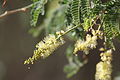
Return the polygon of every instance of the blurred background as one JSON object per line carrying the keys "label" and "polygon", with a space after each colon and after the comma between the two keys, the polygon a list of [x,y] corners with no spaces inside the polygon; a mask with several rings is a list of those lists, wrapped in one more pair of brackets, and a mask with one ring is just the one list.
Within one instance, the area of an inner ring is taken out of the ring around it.
{"label": "blurred background", "polygon": [[[70,42],[69,41],[54,52],[55,54],[51,55],[51,56],[44,60],[41,60],[32,65],[25,65],[23,64],[24,60],[31,56],[32,56],[36,43],[38,43],[44,36],[44,31],[41,36],[35,38],[30,34],[28,32],[31,27],[30,24],[30,14],[29,9],[28,11],[24,13],[22,12],[17,13],[1,18],[0,19],[0,80],[90,80],[94,80],[95,68],[95,66],[99,60],[99,54],[95,53],[98,52],[97,50],[92,50],[94,51],[90,52],[95,54],[89,55],[88,56],[89,62],[83,67],[80,70],[77,74],[70,79],[66,79],[66,75],[63,71],[63,69],[64,65],[68,63],[65,54],[66,47],[68,46]],[[114,80],[120,80],[120,57],[120,44],[119,40],[115,39],[114,42],[116,49],[115,53],[114,51],[113,62],[113,75],[112,75]],[[31,2],[28,0],[7,0],[7,2],[4,8],[1,6],[3,2],[3,0],[1,0],[0,3],[0,14],[7,10],[11,10],[23,7],[30,4]]]}

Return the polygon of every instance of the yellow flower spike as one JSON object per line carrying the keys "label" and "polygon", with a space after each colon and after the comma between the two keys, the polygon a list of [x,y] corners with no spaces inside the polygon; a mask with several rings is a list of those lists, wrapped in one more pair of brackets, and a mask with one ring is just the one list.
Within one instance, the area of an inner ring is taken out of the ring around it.
{"label": "yellow flower spike", "polygon": [[88,44],[88,47],[91,49],[96,48],[97,42],[97,36],[92,36],[91,38],[91,35],[87,35],[86,38],[86,44]]}
{"label": "yellow flower spike", "polygon": [[92,36],[88,34],[87,33],[86,40],[87,41],[78,40],[75,45],[75,48],[73,53],[75,54],[77,51],[82,51],[86,53],[84,54],[89,54],[89,50],[95,48],[96,48],[97,42],[97,36]]}
{"label": "yellow flower spike", "polygon": [[101,58],[101,60],[96,66],[96,71],[95,80],[111,80],[112,67],[111,63],[112,59],[112,50],[110,50],[112,49],[108,50],[105,52],[100,54]]}
{"label": "yellow flower spike", "polygon": [[61,45],[63,44],[64,40],[61,38],[59,41],[55,36],[55,35],[50,34],[50,35],[44,38],[44,40],[39,42],[36,46],[36,48],[38,49],[34,50],[34,52],[33,56],[28,59],[23,63],[26,64],[31,64],[29,63],[33,64],[35,60],[41,59],[42,58],[43,59],[47,57],[52,54],[53,51]]}
{"label": "yellow flower spike", "polygon": [[111,56],[112,58],[112,50],[111,49],[103,53],[101,53],[100,57],[101,55],[101,60],[104,61],[111,61],[112,60]]}
{"label": "yellow flower spike", "polygon": [[75,54],[78,50],[79,51],[87,50],[87,47],[84,41],[80,40],[78,40],[75,45],[75,48],[73,53]]}
{"label": "yellow flower spike", "polygon": [[96,71],[95,80],[111,80],[112,67],[111,64],[106,63],[108,62],[101,62],[103,61],[99,62],[96,66]]}

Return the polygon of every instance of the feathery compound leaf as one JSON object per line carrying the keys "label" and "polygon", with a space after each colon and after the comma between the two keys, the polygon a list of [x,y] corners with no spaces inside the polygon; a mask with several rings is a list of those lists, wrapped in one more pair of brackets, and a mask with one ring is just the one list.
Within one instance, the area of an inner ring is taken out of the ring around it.
{"label": "feathery compound leaf", "polygon": [[31,12],[32,15],[31,26],[36,26],[38,18],[40,13],[43,15],[44,15],[44,6],[47,2],[49,0],[32,0],[34,4],[34,2],[41,1],[37,4],[35,5],[33,5]]}
{"label": "feathery compound leaf", "polygon": [[119,27],[120,22],[119,18],[120,14],[117,13],[119,13],[119,9],[117,7],[116,10],[115,9],[111,9],[112,8],[116,7],[117,6],[114,6],[110,8],[111,7],[109,7],[111,10],[108,10],[107,14],[105,15],[104,24],[103,22],[104,31],[106,39],[106,43],[108,48],[113,48],[114,50],[114,46],[112,41],[114,38],[119,36],[120,34],[120,25]]}
{"label": "feathery compound leaf", "polygon": [[90,1],[88,0],[81,0],[81,4],[80,2],[81,6],[80,5],[81,13],[81,17],[83,18],[86,17],[90,17],[87,15],[91,13],[89,13],[90,5]]}
{"label": "feathery compound leaf", "polygon": [[104,31],[106,38],[106,44],[108,48],[113,48],[114,49],[113,41],[112,40],[120,34],[120,31],[118,27],[114,25],[113,24],[115,23],[111,24],[113,23],[109,24],[105,24]]}
{"label": "feathery compound leaf", "polygon": [[73,23],[74,24],[76,25],[80,23],[80,0],[73,0],[72,3],[71,8],[71,12]]}

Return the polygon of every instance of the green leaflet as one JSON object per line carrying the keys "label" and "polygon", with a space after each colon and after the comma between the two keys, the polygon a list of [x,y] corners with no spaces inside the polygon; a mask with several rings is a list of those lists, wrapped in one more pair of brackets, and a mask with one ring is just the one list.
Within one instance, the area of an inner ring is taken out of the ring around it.
{"label": "green leaflet", "polygon": [[72,3],[71,8],[71,12],[73,24],[77,25],[78,24],[80,23],[80,0],[73,0]]}
{"label": "green leaflet", "polygon": [[[40,0],[40,1],[38,4],[34,5],[33,6],[31,12],[32,18],[30,24],[31,22],[31,26],[36,26],[38,18],[40,13],[43,15],[44,15],[44,6],[47,2],[49,0]],[[32,3],[39,1],[39,0],[31,0],[34,2]]]}
{"label": "green leaflet", "polygon": [[[84,22],[84,24],[87,24],[87,26],[85,26],[85,28],[84,28],[87,31],[87,30],[90,26],[89,26],[91,24],[91,19],[89,19],[90,17],[92,15],[90,14],[90,3],[89,3],[89,0],[73,0],[71,4],[70,11],[71,12],[72,22],[73,24],[77,25],[80,24],[80,21],[82,23]],[[88,25],[89,24],[89,25]],[[84,27],[84,26],[83,27]]]}
{"label": "green leaflet", "polygon": [[84,20],[83,27],[86,32],[91,26],[92,24],[92,18],[85,18]]}
{"label": "green leaflet", "polygon": [[90,8],[90,4],[89,0],[81,0],[81,4],[80,2],[81,6],[80,5],[81,14],[81,18],[89,17],[90,11],[89,13]]}
{"label": "green leaflet", "polygon": [[114,45],[112,40],[115,38],[120,36],[120,4],[117,4],[120,3],[119,1],[117,2],[117,0],[113,1],[111,1],[107,3],[106,2],[107,14],[106,12],[103,26],[106,39],[106,46],[109,48],[113,48],[114,50]]}
{"label": "green leaflet", "polygon": [[[107,24],[108,23],[104,24],[104,31],[106,38],[106,44],[108,48],[113,48],[114,49],[113,41],[112,40],[116,37],[120,35],[120,30],[118,26],[113,23],[112,25],[112,23],[110,24],[111,23]],[[114,25],[113,26],[113,24],[114,24]]]}

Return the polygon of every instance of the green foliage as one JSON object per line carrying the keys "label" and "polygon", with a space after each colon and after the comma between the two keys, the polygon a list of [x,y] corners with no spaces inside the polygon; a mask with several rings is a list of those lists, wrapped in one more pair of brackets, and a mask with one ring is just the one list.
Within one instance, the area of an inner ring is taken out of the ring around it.
{"label": "green foliage", "polygon": [[67,49],[66,54],[69,64],[67,64],[64,68],[64,72],[67,73],[67,78],[69,78],[76,74],[79,70],[85,63],[85,62],[80,61],[78,56],[76,56],[73,54],[73,50],[74,50],[73,46],[70,45]]}
{"label": "green foliage", "polygon": [[[111,48],[115,49],[114,45],[113,44],[113,39],[119,35],[120,35],[120,31],[118,26],[113,23],[111,21],[111,24],[105,24],[104,30],[106,39],[106,44],[108,48]],[[114,26],[112,25],[114,24]]]}
{"label": "green foliage", "polygon": [[106,9],[107,11],[104,17],[104,20],[103,25],[106,39],[106,44],[109,46],[106,46],[110,48],[114,48],[114,46],[112,40],[117,37],[120,36],[120,24],[119,26],[120,22],[120,3],[119,5],[120,1],[119,3],[117,0],[116,1],[112,1],[108,2],[108,5],[106,2]]}
{"label": "green foliage", "polygon": [[43,15],[44,15],[45,11],[44,10],[44,6],[47,2],[49,0],[32,0],[33,2],[34,3],[38,1],[41,1],[37,4],[33,5],[31,12],[32,18],[31,22],[31,26],[36,26],[38,18],[40,13]]}
{"label": "green foliage", "polygon": [[73,0],[71,6],[71,12],[73,24],[77,25],[78,23],[79,25],[80,19],[80,8],[79,10],[80,6],[80,0]]}
{"label": "green foliage", "polygon": [[84,22],[83,27],[84,25],[84,30],[88,31],[87,30],[92,26],[92,20],[94,19],[90,18],[84,18]]}
{"label": "green foliage", "polygon": [[85,17],[89,17],[90,11],[89,13],[91,5],[90,4],[89,0],[80,0],[81,3],[80,4],[81,6],[80,7],[81,19]]}
{"label": "green foliage", "polygon": [[[59,30],[64,29],[65,23],[64,19],[65,21],[65,12],[67,8],[65,5],[63,5],[59,7],[54,10],[52,15],[49,16],[49,19],[46,19],[44,27],[46,27],[46,30],[47,34],[51,33],[55,33],[57,31],[61,31]],[[48,11],[47,13],[49,13]]]}

